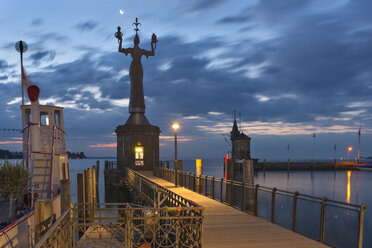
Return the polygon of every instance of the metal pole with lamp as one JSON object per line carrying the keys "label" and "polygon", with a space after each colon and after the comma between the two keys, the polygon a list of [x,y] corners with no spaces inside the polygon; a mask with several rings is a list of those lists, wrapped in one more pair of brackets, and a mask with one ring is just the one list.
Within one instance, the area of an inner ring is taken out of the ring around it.
{"label": "metal pole with lamp", "polygon": [[175,156],[174,160],[175,170],[175,186],[177,186],[178,182],[177,183],[178,175],[178,166],[177,147],[177,131],[180,126],[180,123],[174,122],[175,123],[171,123],[171,125],[174,130],[174,142]]}
{"label": "metal pole with lamp", "polygon": [[349,155],[352,150],[352,147],[350,145],[348,148],[348,162],[349,160]]}

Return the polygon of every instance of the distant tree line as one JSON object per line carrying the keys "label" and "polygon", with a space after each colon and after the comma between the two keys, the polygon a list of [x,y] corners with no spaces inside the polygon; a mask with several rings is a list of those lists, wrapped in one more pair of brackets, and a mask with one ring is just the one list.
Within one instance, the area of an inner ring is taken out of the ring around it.
{"label": "distant tree line", "polygon": [[86,157],[84,153],[85,152],[72,153],[68,151],[67,150],[68,158],[71,159],[86,159]]}
{"label": "distant tree line", "polygon": [[22,152],[11,152],[8,150],[4,150],[0,149],[0,159],[22,159],[23,155],[22,156]]}

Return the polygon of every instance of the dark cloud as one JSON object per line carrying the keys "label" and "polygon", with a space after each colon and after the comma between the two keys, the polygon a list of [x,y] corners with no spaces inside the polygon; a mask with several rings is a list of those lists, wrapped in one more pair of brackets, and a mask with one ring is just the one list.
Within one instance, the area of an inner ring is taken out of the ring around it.
{"label": "dark cloud", "polygon": [[236,15],[238,16],[233,16],[225,17],[217,21],[218,24],[222,24],[235,23],[239,23],[246,22],[250,20],[251,20],[251,18],[250,16],[242,15]]}
{"label": "dark cloud", "polygon": [[8,78],[8,76],[4,75],[5,76],[0,76],[0,81],[5,80],[9,79]]}
{"label": "dark cloud", "polygon": [[90,31],[94,29],[98,26],[98,23],[93,21],[84,21],[86,22],[81,22],[76,25],[75,27],[82,32],[86,31]]}
{"label": "dark cloud", "polygon": [[201,10],[208,9],[215,6],[221,4],[219,3],[224,2],[221,0],[197,0],[199,1],[194,1],[194,6],[190,9],[195,10]]}
{"label": "dark cloud", "polygon": [[55,54],[57,54],[53,51],[39,51],[37,52],[33,52],[35,53],[31,54],[30,58],[33,62],[33,65],[37,66],[40,65],[41,62],[46,61],[51,61],[55,58]]}
{"label": "dark cloud", "polygon": [[31,26],[39,26],[43,24],[44,22],[45,21],[41,18],[37,18],[33,20],[32,19]]}
{"label": "dark cloud", "polygon": [[5,71],[7,69],[11,67],[7,62],[7,61],[0,59],[0,72]]}
{"label": "dark cloud", "polygon": [[30,32],[29,35],[33,38],[37,39],[35,43],[33,44],[29,44],[29,48],[32,45],[41,47],[42,46],[47,42],[49,41],[64,42],[68,41],[68,37],[66,35],[62,35],[56,32],[55,32],[35,31],[34,32]]}

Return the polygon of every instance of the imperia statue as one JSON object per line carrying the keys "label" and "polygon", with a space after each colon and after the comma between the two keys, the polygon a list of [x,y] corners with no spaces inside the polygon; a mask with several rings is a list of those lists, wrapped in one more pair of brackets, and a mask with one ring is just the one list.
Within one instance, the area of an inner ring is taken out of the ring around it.
{"label": "imperia statue", "polygon": [[130,48],[122,48],[122,34],[120,26],[117,29],[115,36],[118,40],[119,46],[118,51],[126,55],[131,54],[132,60],[129,73],[130,77],[130,94],[129,113],[144,113],[145,111],[144,95],[143,86],[143,70],[141,62],[141,59],[143,55],[147,58],[150,56],[154,56],[156,47],[157,39],[156,35],[152,33],[151,47],[151,51],[148,51],[139,47],[140,40],[138,34],[139,29],[138,28],[139,23],[136,17],[136,23],[132,23],[137,27],[134,29],[136,32],[134,39],[134,47]]}

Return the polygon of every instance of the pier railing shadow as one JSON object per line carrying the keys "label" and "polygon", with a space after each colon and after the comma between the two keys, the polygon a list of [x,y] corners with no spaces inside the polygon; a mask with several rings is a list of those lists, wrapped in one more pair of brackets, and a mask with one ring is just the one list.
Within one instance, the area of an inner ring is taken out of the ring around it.
{"label": "pier railing shadow", "polygon": [[333,247],[348,248],[356,247],[361,248],[363,247],[364,213],[367,208],[365,204],[359,205],[327,199],[326,197],[319,197],[302,194],[298,192],[291,192],[275,188],[271,188],[258,185],[249,185],[242,182],[235,181],[203,175],[199,176],[188,172],[159,167],[154,168],[154,175],[177,185],[188,189],[224,203],[248,213],[254,215],[298,233]]}

